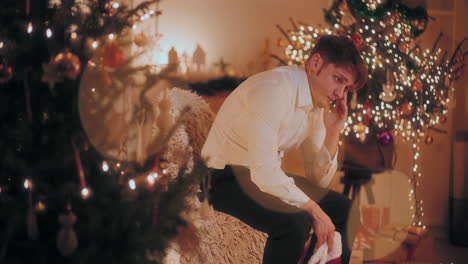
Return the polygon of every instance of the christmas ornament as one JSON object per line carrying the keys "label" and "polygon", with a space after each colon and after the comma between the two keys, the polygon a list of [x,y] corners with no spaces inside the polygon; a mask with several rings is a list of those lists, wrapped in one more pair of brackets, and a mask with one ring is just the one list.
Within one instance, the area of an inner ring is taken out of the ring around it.
{"label": "christmas ornament", "polygon": [[393,138],[390,132],[388,131],[384,131],[379,133],[378,132],[377,137],[378,141],[381,145],[386,146],[392,143],[393,142]]}
{"label": "christmas ornament", "polygon": [[112,84],[112,79],[108,72],[103,70],[99,78],[99,83],[101,87],[105,88],[109,88]]}
{"label": "christmas ornament", "polygon": [[409,44],[405,42],[400,42],[398,46],[399,51],[403,53],[407,53],[408,51]]}
{"label": "christmas ornament", "polygon": [[445,124],[447,120],[446,116],[440,116],[440,122],[441,124]]}
{"label": "christmas ornament", "polygon": [[360,50],[362,46],[363,40],[361,34],[360,34],[356,32],[351,36],[351,39],[355,45],[358,50]]}
{"label": "christmas ornament", "polygon": [[48,83],[51,88],[55,87],[55,83],[63,82],[64,78],[76,79],[79,74],[81,69],[81,65],[80,60],[78,56],[70,52],[64,52],[60,53],[50,60],[50,61],[47,65],[45,64],[42,65],[43,71],[42,81]]}
{"label": "christmas ornament", "polygon": [[347,1],[343,1],[339,4],[338,8],[339,10],[344,12],[345,11],[349,11],[349,7],[347,3]]}
{"label": "christmas ornament", "polygon": [[69,256],[73,254],[76,249],[78,245],[78,241],[77,236],[74,230],[73,231],[73,226],[76,222],[76,217],[71,210],[71,206],[67,204],[67,210],[68,212],[59,216],[59,221],[62,227],[57,236],[57,247],[60,253],[64,256]]}
{"label": "christmas ornament", "polygon": [[5,83],[9,81],[13,76],[12,68],[3,64],[0,64],[0,83]]}
{"label": "christmas ornament", "polygon": [[80,72],[81,66],[80,60],[78,56],[70,52],[62,52],[64,53],[60,53],[52,60],[52,64],[56,66],[57,72],[67,78],[75,80],[76,78]]}
{"label": "christmas ornament", "polygon": [[433,137],[429,135],[428,134],[425,138],[425,142],[427,145],[431,145],[433,142]]}
{"label": "christmas ornament", "polygon": [[135,35],[134,39],[134,43],[139,47],[143,47],[147,45],[149,41],[148,40],[147,36],[142,32],[140,33]]}
{"label": "christmas ornament", "polygon": [[411,103],[407,101],[403,103],[400,108],[402,114],[408,116],[412,114],[413,110],[413,108],[412,103]]}
{"label": "christmas ornament", "polygon": [[119,46],[113,43],[109,43],[103,48],[102,57],[102,61],[103,65],[107,67],[116,69],[121,67],[125,62],[125,55],[123,49]]}
{"label": "christmas ornament", "polygon": [[416,79],[414,82],[412,87],[414,91],[421,92],[422,90],[423,85],[420,79]]}
{"label": "christmas ornament", "polygon": [[341,22],[344,26],[348,27],[356,23],[356,20],[349,10],[349,9],[348,5],[346,1],[342,1],[339,5],[338,7],[342,16],[341,17]]}
{"label": "christmas ornament", "polygon": [[371,112],[372,110],[369,99],[367,98],[365,102],[364,110],[366,111],[365,114],[364,119],[366,126],[368,126],[372,117],[372,112]]}
{"label": "christmas ornament", "polygon": [[357,91],[353,91],[352,96],[350,103],[350,107],[353,111],[354,110],[357,108]]}

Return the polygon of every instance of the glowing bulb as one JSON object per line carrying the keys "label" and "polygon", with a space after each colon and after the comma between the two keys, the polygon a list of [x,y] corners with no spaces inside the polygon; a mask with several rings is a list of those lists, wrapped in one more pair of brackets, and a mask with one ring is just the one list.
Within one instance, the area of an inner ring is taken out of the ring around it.
{"label": "glowing bulb", "polygon": [[151,174],[147,176],[147,179],[148,183],[152,185],[152,183],[153,185],[155,181],[154,180],[155,178],[151,175],[153,174]]}
{"label": "glowing bulb", "polygon": [[108,35],[108,38],[111,40],[113,40],[115,36],[115,35],[111,33],[111,34]]}
{"label": "glowing bulb", "polygon": [[4,47],[4,43],[2,42],[0,42],[0,49]]}
{"label": "glowing bulb", "polygon": [[52,36],[52,30],[49,28],[47,28],[46,33],[47,38],[51,38]]}
{"label": "glowing bulb", "polygon": [[90,195],[90,190],[86,187],[85,187],[81,190],[81,194],[84,199],[87,199]]}
{"label": "glowing bulb", "polygon": [[32,181],[31,183],[30,179],[26,179],[24,182],[24,188],[27,189],[32,189]]}
{"label": "glowing bulb", "polygon": [[76,32],[72,32],[71,35],[71,39],[73,39],[73,40],[77,38],[77,33]]}
{"label": "glowing bulb", "polygon": [[134,180],[132,178],[128,183],[131,189],[134,190],[136,189],[136,184]]}
{"label": "glowing bulb", "polygon": [[109,170],[109,167],[106,161],[103,161],[102,164],[102,169],[105,173],[106,172]]}
{"label": "glowing bulb", "polygon": [[117,9],[117,7],[118,9],[120,5],[119,4],[119,3],[114,3],[113,6],[113,8]]}
{"label": "glowing bulb", "polygon": [[163,169],[162,172],[163,174],[167,174],[168,173],[167,169]]}
{"label": "glowing bulb", "polygon": [[33,29],[32,23],[30,22],[28,23],[27,32],[28,34],[32,33]]}
{"label": "glowing bulb", "polygon": [[98,46],[98,42],[97,41],[93,41],[92,45],[91,45],[93,49],[96,49]]}

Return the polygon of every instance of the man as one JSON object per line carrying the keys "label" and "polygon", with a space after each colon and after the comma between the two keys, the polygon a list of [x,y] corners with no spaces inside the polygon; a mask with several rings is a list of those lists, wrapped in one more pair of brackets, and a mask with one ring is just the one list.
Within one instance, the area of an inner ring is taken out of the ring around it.
{"label": "man", "polygon": [[[281,67],[252,76],[244,82],[226,98],[218,113],[202,150],[202,156],[206,158],[208,167],[213,168],[210,194],[209,198],[214,208],[238,218],[254,228],[267,233],[268,237],[264,252],[263,263],[297,264],[312,227],[314,232],[312,244],[306,258],[310,258],[314,249],[326,242],[332,250],[335,227],[341,233],[343,246],[342,263],[349,263],[350,252],[346,224],[351,205],[349,200],[335,192],[328,192],[323,198],[316,195],[319,189],[311,187],[312,183],[322,188],[327,187],[337,168],[337,148],[339,136],[347,117],[347,91],[359,89],[367,81],[367,69],[351,39],[329,35],[320,37],[305,64],[305,70],[295,66]],[[299,148],[302,150],[307,180],[287,176],[281,169],[282,152]],[[330,110],[332,102],[335,107]]]}

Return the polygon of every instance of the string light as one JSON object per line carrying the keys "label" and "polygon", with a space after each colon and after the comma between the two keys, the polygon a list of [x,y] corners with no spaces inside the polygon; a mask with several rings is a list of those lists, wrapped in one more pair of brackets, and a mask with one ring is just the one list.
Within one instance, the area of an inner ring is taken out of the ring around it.
{"label": "string light", "polygon": [[32,33],[33,29],[32,23],[30,22],[29,21],[27,28],[27,33],[30,34]]}
{"label": "string light", "polygon": [[24,188],[26,189],[30,189],[28,190],[32,189],[32,183],[30,179],[28,177],[24,182]]}
{"label": "string light", "polygon": [[4,46],[4,42],[2,40],[0,43],[0,48],[1,50]]}
{"label": "string light", "polygon": [[134,180],[135,179],[130,179],[128,183],[131,190],[135,190],[136,188],[136,184]]}
{"label": "string light", "polygon": [[46,29],[46,34],[47,38],[51,38],[52,36],[52,30],[49,28]]}
{"label": "string light", "polygon": [[105,161],[103,161],[102,164],[102,169],[104,172],[108,172],[109,170],[109,166],[107,162]]}
{"label": "string light", "polygon": [[82,187],[81,194],[83,198],[84,199],[85,199],[89,198],[91,193],[89,189],[86,187],[84,187],[83,189]]}
{"label": "string light", "polygon": [[91,46],[92,46],[93,49],[96,49],[98,46],[98,42],[97,41],[93,41]]}

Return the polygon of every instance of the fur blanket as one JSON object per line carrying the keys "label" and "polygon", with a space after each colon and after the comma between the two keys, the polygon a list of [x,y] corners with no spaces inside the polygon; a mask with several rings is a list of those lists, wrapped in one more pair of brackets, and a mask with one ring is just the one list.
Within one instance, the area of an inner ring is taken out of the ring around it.
{"label": "fur blanket", "polygon": [[[209,217],[201,218],[200,213],[201,204],[196,197],[190,197],[190,202],[193,206],[193,210],[187,217],[196,227],[200,242],[199,247],[193,252],[180,252],[175,242],[171,247],[166,258],[165,264],[221,264],[225,263],[248,264],[261,263],[266,238],[266,234],[255,230],[234,217],[211,209]],[[203,98],[190,91],[175,88],[171,88],[167,94],[171,102],[173,118],[177,118],[185,107],[189,106],[190,110],[183,116],[182,124],[168,143],[168,150],[165,155],[166,159],[170,161],[168,169],[172,175],[177,175],[178,161],[182,153],[189,153],[189,165],[193,167],[193,162],[200,157],[200,152],[215,116]]]}

